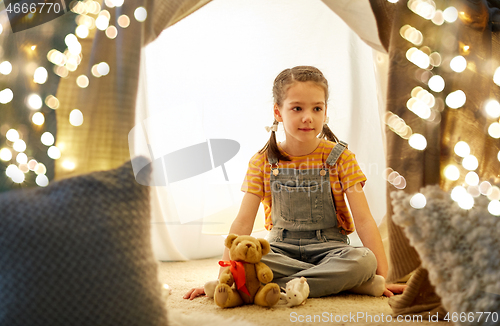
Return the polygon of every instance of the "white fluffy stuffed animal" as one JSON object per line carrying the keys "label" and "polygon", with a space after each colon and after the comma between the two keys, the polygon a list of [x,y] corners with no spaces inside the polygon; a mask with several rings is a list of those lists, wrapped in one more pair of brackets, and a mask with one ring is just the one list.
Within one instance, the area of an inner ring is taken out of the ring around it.
{"label": "white fluffy stuffed animal", "polygon": [[291,307],[300,305],[305,303],[309,295],[310,289],[309,291],[309,286],[305,277],[300,277],[302,278],[297,278],[293,279],[286,283],[286,289],[284,289],[287,293],[281,293],[281,301],[286,301],[286,306]]}

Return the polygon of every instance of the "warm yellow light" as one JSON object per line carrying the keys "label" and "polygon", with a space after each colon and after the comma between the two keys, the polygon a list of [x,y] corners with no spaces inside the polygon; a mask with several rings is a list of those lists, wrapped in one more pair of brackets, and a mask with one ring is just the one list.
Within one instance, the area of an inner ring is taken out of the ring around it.
{"label": "warm yellow light", "polygon": [[432,19],[431,20],[433,23],[439,26],[443,24],[444,23],[444,19],[443,12],[440,10],[436,10],[436,11]]}
{"label": "warm yellow light", "polygon": [[496,186],[492,186],[491,189],[487,195],[487,198],[490,200],[500,200],[500,188]]}
{"label": "warm yellow light", "polygon": [[457,186],[453,188],[451,192],[451,199],[457,202],[461,200],[462,198],[468,194],[466,189],[462,186]]}
{"label": "warm yellow light", "polygon": [[104,31],[109,25],[109,19],[103,15],[99,15],[96,20],[95,22],[97,30],[98,29]]}
{"label": "warm yellow light", "polygon": [[476,170],[478,166],[478,159],[473,155],[468,155],[463,159],[462,164],[462,166],[466,169],[470,171]]}
{"label": "warm yellow light", "polygon": [[31,50],[33,50],[33,52],[36,48],[36,45],[32,45],[34,46],[31,46]]}
{"label": "warm yellow light", "polygon": [[466,100],[466,96],[464,92],[462,90],[458,90],[448,94],[448,95],[445,100],[447,106],[453,109],[457,109],[461,107],[465,104]]}
{"label": "warm yellow light", "polygon": [[27,147],[25,142],[21,139],[17,139],[15,142],[14,140],[13,149],[18,152],[23,152],[25,151]]}
{"label": "warm yellow light", "polygon": [[495,122],[491,124],[488,129],[488,133],[491,137],[496,139],[500,138],[500,123],[496,122]]}
{"label": "warm yellow light", "polygon": [[444,89],[445,85],[445,81],[444,80],[441,76],[437,75],[435,75],[431,77],[428,82],[428,85],[431,90],[435,92],[440,92]]}
{"label": "warm yellow light", "polygon": [[84,75],[81,75],[77,77],[76,81],[77,85],[81,88],[85,88],[88,87],[89,83],[89,81],[88,77]]}
{"label": "warm yellow light", "polygon": [[117,37],[118,32],[116,27],[111,25],[111,26],[108,27],[105,32],[106,36],[110,39],[113,39]]}
{"label": "warm yellow light", "polygon": [[500,85],[500,67],[498,67],[495,71],[493,78],[494,83],[498,85],[499,87]]}
{"label": "warm yellow light", "polygon": [[465,178],[465,182],[469,185],[473,186],[477,186],[479,183],[479,177],[477,173],[473,172],[468,172]]}
{"label": "warm yellow light", "polygon": [[41,136],[41,141],[43,145],[49,146],[53,145],[55,140],[53,134],[49,132],[44,132]]}
{"label": "warm yellow light", "polygon": [[41,98],[38,94],[32,94],[28,96],[27,101],[29,107],[33,110],[37,110],[41,108],[43,104],[43,102]]}
{"label": "warm yellow light", "polygon": [[12,64],[8,61],[2,61],[4,62],[0,63],[0,73],[4,75],[9,75],[12,71]]}
{"label": "warm yellow light", "polygon": [[0,103],[2,104],[6,104],[13,100],[13,95],[14,95],[11,89],[7,88],[1,91],[0,92]]}
{"label": "warm yellow light", "polygon": [[38,175],[47,173],[46,172],[46,168],[44,164],[39,162],[36,166],[34,170],[34,172]]}
{"label": "warm yellow light", "polygon": [[457,202],[460,208],[467,210],[471,209],[474,205],[474,200],[473,196],[468,193],[462,197],[460,201]]}
{"label": "warm yellow light", "polygon": [[45,120],[44,115],[40,112],[36,112],[32,117],[32,121],[35,125],[39,125],[39,126],[44,124]]}
{"label": "warm yellow light", "polygon": [[61,153],[59,149],[55,146],[50,146],[47,152],[47,153],[50,158],[55,160],[60,158],[61,157]]}
{"label": "warm yellow light", "polygon": [[70,112],[69,120],[70,124],[74,126],[78,126],[82,125],[84,120],[83,115],[83,114],[80,110],[76,109],[75,109]]}
{"label": "warm yellow light", "polygon": [[118,19],[117,21],[118,25],[122,28],[127,28],[130,24],[130,18],[126,15],[121,15]]}
{"label": "warm yellow light", "polygon": [[47,81],[48,77],[48,73],[46,69],[43,67],[39,67],[35,70],[33,79],[35,83],[42,84],[43,84]]}
{"label": "warm yellow light", "polygon": [[45,99],[45,104],[52,109],[56,110],[59,106],[59,101],[56,97],[52,95],[48,95]]}
{"label": "warm yellow light", "polygon": [[67,170],[71,171],[75,169],[76,165],[73,161],[68,160],[64,160],[61,165],[62,165],[63,168]]}
{"label": "warm yellow light", "polygon": [[143,22],[146,20],[147,16],[147,12],[145,8],[143,7],[138,7],[134,12],[134,16],[137,21],[139,22]]}
{"label": "warm yellow light", "polygon": [[408,141],[410,146],[418,150],[423,150],[426,148],[427,144],[426,138],[422,135],[417,133],[415,133],[410,136]]}
{"label": "warm yellow light", "polygon": [[4,161],[6,162],[11,160],[13,156],[12,155],[11,149],[3,147],[5,148],[0,149],[0,160]]}
{"label": "warm yellow light", "polygon": [[461,157],[465,157],[470,154],[470,147],[467,143],[463,141],[459,141],[455,146],[454,148],[454,152],[459,156]]}
{"label": "warm yellow light", "polygon": [[83,39],[88,37],[89,34],[89,30],[88,26],[84,25],[80,25],[76,28],[75,32],[78,37]]}
{"label": "warm yellow light", "polygon": [[462,56],[455,56],[450,62],[450,68],[454,71],[459,73],[464,71],[466,68],[467,67],[467,63],[466,59]]}
{"label": "warm yellow light", "polygon": [[426,197],[422,193],[418,193],[414,195],[413,195],[411,199],[410,200],[410,204],[413,208],[417,209],[421,209],[425,207],[426,205]]}
{"label": "warm yellow light", "polygon": [[488,205],[488,210],[490,214],[496,216],[500,216],[500,201],[496,200],[492,201],[491,200],[489,204]]}
{"label": "warm yellow light", "polygon": [[455,22],[458,18],[458,12],[456,8],[454,7],[447,7],[443,12],[443,16],[445,21],[449,23],[451,23]]}
{"label": "warm yellow light", "polygon": [[493,99],[488,101],[487,101],[485,105],[485,110],[488,116],[492,118],[496,119],[500,117],[500,104],[497,100]]}
{"label": "warm yellow light", "polygon": [[466,53],[470,48],[470,46],[466,45],[465,46],[464,44],[463,49]]}
{"label": "warm yellow light", "polygon": [[9,129],[6,134],[6,137],[9,141],[14,142],[20,138],[20,135],[18,131],[14,129]]}
{"label": "warm yellow light", "polygon": [[16,157],[16,162],[20,164],[27,164],[28,160],[28,158],[26,154],[24,153],[19,153]]}
{"label": "warm yellow light", "polygon": [[449,164],[451,165],[446,166],[444,170],[444,174],[446,178],[452,181],[455,181],[459,179],[460,175],[460,173],[457,167],[453,165]]}

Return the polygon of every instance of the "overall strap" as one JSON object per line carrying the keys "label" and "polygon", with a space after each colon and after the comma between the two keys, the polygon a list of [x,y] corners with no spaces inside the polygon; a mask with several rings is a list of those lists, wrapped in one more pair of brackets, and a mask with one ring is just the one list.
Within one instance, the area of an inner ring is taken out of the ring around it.
{"label": "overall strap", "polygon": [[330,153],[326,161],[326,164],[330,166],[334,166],[341,155],[347,147],[348,146],[347,143],[343,142],[344,141],[339,141],[334,147]]}

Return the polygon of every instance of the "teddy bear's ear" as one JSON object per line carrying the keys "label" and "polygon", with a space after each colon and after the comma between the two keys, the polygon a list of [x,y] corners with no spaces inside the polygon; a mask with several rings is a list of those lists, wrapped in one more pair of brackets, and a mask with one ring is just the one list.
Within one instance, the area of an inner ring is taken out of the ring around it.
{"label": "teddy bear's ear", "polygon": [[270,246],[269,242],[265,239],[259,238],[260,239],[256,239],[260,242],[262,250],[262,255],[265,255],[269,253],[270,251]]}
{"label": "teddy bear's ear", "polygon": [[225,241],[225,245],[227,248],[231,248],[232,244],[234,241],[238,236],[235,234],[229,234],[226,239]]}

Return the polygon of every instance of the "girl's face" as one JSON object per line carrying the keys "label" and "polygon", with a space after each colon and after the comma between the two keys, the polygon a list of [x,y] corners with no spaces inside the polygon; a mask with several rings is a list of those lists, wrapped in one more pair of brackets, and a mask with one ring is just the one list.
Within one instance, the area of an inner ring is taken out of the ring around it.
{"label": "girl's face", "polygon": [[322,87],[312,82],[296,82],[288,89],[281,108],[275,103],[274,110],[274,115],[277,121],[283,122],[286,136],[286,142],[288,146],[297,146],[309,145],[313,143],[317,144],[318,139],[317,136],[322,130],[326,116],[327,106],[325,100],[325,93]]}

